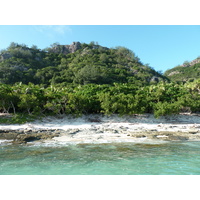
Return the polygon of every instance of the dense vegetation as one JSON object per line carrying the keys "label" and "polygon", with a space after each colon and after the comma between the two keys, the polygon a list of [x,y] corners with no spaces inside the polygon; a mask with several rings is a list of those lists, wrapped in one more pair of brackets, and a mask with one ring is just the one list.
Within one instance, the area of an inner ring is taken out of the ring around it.
{"label": "dense vegetation", "polygon": [[110,114],[117,113],[121,115],[129,114],[152,113],[157,117],[162,115],[175,114],[181,111],[198,112],[200,108],[200,80],[190,83],[184,85],[180,85],[173,83],[160,83],[156,85],[152,85],[141,87],[130,84],[114,84],[113,86],[107,85],[90,84],[74,87],[66,87],[50,86],[45,88],[31,83],[27,85],[19,83],[12,85],[0,84],[0,108],[2,112],[23,113],[41,115],[41,114],[45,115],[70,114],[76,115],[94,113],[102,113],[110,115]]}
{"label": "dense vegetation", "polygon": [[175,82],[182,82],[184,83],[188,81],[193,82],[195,80],[200,78],[200,59],[198,56],[198,58],[194,60],[191,62],[186,61],[182,64],[184,65],[180,65],[166,71],[164,74],[167,77],[172,81]]}
{"label": "dense vegetation", "polygon": [[[66,46],[64,45],[53,44],[51,47],[44,50],[40,50],[35,46],[29,48],[25,45],[21,45],[13,43],[5,50],[1,51],[0,70],[0,83],[13,84],[17,82],[21,82],[26,85],[30,82],[36,84],[42,84],[47,87],[51,84],[60,84],[64,86],[71,84],[81,84],[81,85],[90,83],[99,84],[113,84],[114,82],[121,83],[133,83],[139,85],[150,84],[148,83],[166,79],[163,76],[147,65],[143,65],[135,54],[129,49],[122,47],[112,48],[110,49],[91,42],[90,44],[80,44],[74,53],[70,53]],[[74,46],[72,43],[72,49]]]}
{"label": "dense vegetation", "polygon": [[123,47],[109,49],[93,43],[89,44],[81,44],[81,47],[73,53],[63,53],[57,52],[58,48],[64,51],[62,45],[55,45],[45,50],[40,50],[36,47],[29,48],[24,45],[20,45],[13,43],[6,49],[1,52],[0,71],[0,112],[11,113],[15,116],[19,113],[26,114],[30,116],[40,116],[51,115],[72,114],[76,116],[83,114],[100,113],[108,115],[116,113],[122,115],[129,114],[127,115],[147,113],[152,113],[157,117],[164,115],[175,114],[181,112],[200,112],[200,79],[184,83],[169,82],[168,79],[148,66],[142,64],[133,52]]}

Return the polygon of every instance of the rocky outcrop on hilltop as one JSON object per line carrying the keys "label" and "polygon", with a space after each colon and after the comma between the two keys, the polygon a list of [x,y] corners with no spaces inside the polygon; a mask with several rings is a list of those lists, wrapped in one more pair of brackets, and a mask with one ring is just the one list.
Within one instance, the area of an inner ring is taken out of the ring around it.
{"label": "rocky outcrop on hilltop", "polygon": [[179,65],[171,69],[168,70],[163,74],[172,81],[179,82],[187,82],[187,81],[191,82],[195,80],[200,78],[200,57],[198,57],[190,62],[186,61],[181,65]]}
{"label": "rocky outcrop on hilltop", "polygon": [[82,48],[81,45],[81,43],[79,42],[73,42],[72,44],[68,45],[56,45],[49,50],[50,52],[57,53],[66,54],[64,55],[71,53],[73,53]]}
{"label": "rocky outcrop on hilltop", "polygon": [[2,53],[0,56],[0,61],[4,61],[3,60],[11,58],[13,56],[9,53],[5,52],[6,53]]}
{"label": "rocky outcrop on hilltop", "polygon": [[187,62],[187,61],[182,64],[181,66],[184,67],[189,67],[194,65],[198,63],[200,63],[200,57],[199,57],[195,59],[190,62]]}

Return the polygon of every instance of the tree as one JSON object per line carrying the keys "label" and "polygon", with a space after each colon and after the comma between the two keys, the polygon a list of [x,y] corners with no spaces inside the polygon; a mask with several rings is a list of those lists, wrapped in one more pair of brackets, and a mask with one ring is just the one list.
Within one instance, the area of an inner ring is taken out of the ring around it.
{"label": "tree", "polygon": [[38,49],[37,45],[33,45],[32,44],[31,49],[38,50]]}
{"label": "tree", "polygon": [[19,44],[14,42],[11,42],[8,48],[9,50],[12,49],[13,49],[19,46]]}
{"label": "tree", "polygon": [[82,84],[95,83],[101,83],[103,76],[102,78],[102,73],[99,66],[95,66],[87,65],[75,74],[75,82]]}
{"label": "tree", "polygon": [[126,58],[131,59],[135,59],[138,61],[138,59],[136,59],[136,57],[134,52],[124,47],[116,47],[117,53],[119,55]]}
{"label": "tree", "polygon": [[16,111],[16,106],[19,100],[15,92],[11,86],[4,84],[0,84],[0,111],[4,113],[9,113],[12,108],[12,110],[15,115]]}
{"label": "tree", "polygon": [[17,105],[21,112],[22,111],[26,112],[29,114],[41,113],[42,112],[45,100],[44,93],[44,88],[39,86],[40,85],[35,85],[31,83],[30,83],[27,85],[21,84],[21,83],[15,85],[15,89],[17,92],[19,100],[18,105]]}

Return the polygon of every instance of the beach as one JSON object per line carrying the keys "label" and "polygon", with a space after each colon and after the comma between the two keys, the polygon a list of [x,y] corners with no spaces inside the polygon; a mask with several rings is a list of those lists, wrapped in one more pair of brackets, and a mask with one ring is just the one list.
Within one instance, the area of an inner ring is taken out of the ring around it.
{"label": "beach", "polygon": [[146,114],[144,115],[121,116],[117,115],[106,116],[100,115],[84,115],[80,117],[66,116],[48,117],[21,125],[11,125],[1,124],[0,129],[0,145],[1,149],[0,154],[0,174],[5,175],[96,175],[187,175],[191,174],[200,175],[199,163],[200,157],[199,153],[200,149],[200,118],[197,114],[168,116],[155,119],[152,115]]}
{"label": "beach", "polygon": [[0,137],[1,143],[34,143],[38,142],[47,143],[100,143],[123,142],[136,142],[143,143],[148,142],[171,141],[200,141],[200,115],[196,114],[184,114],[168,116],[164,116],[156,119],[153,115],[149,114],[126,116],[113,115],[109,116],[95,114],[93,115],[85,115],[76,118],[72,116],[68,116],[46,117],[41,120],[39,120],[21,125],[16,124],[12,125],[0,124]]}

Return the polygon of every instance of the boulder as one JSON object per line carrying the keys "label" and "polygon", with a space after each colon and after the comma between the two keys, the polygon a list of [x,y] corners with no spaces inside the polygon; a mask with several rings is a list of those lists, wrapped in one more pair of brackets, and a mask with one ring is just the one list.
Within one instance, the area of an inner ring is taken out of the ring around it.
{"label": "boulder", "polygon": [[81,43],[79,42],[74,42],[70,45],[66,45],[70,52],[70,53],[74,53],[75,52],[81,48]]}
{"label": "boulder", "polygon": [[179,140],[177,141],[185,140],[189,140],[189,137],[185,136],[175,135],[169,135],[167,139],[168,140]]}
{"label": "boulder", "polygon": [[150,81],[151,82],[157,82],[158,83],[159,82],[159,78],[157,76],[153,76]]}
{"label": "boulder", "polygon": [[15,136],[13,143],[22,143],[33,142],[39,140],[43,140],[52,139],[53,137],[57,137],[60,135],[57,133],[53,133],[51,132],[48,131],[40,133],[22,134],[18,134],[16,138]]}
{"label": "boulder", "polygon": [[64,54],[66,54],[64,55],[71,53],[73,53],[80,49],[81,49],[81,43],[79,42],[73,42],[72,44],[68,45],[57,45],[53,47],[53,48],[49,50],[51,52],[61,54],[59,53]]}
{"label": "boulder", "polygon": [[191,134],[195,134],[198,133],[199,130],[197,129],[190,129],[187,131]]}
{"label": "boulder", "polygon": [[2,53],[0,56],[0,61],[4,61],[3,60],[11,58],[13,56],[9,53]]}

